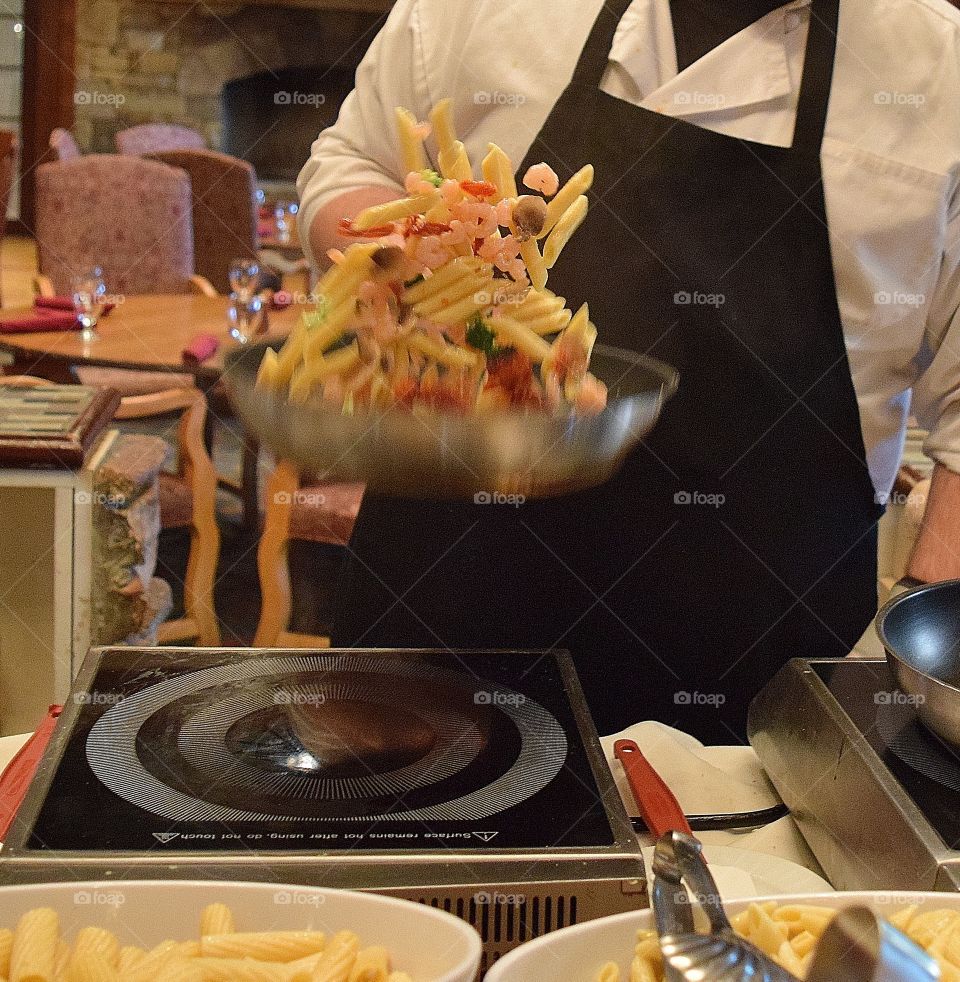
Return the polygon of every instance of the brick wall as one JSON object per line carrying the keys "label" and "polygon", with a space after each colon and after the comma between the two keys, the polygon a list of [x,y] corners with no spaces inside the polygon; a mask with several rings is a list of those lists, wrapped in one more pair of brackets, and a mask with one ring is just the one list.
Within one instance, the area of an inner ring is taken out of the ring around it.
{"label": "brick wall", "polygon": [[379,14],[287,8],[238,3],[211,8],[204,4],[184,4],[146,0],[79,0],[77,27],[76,137],[85,152],[111,152],[115,130],[144,121],[178,122],[203,131],[212,146],[219,146],[220,124],[219,94],[224,82],[256,72],[294,66],[325,65],[341,59],[355,65],[372,36]]}

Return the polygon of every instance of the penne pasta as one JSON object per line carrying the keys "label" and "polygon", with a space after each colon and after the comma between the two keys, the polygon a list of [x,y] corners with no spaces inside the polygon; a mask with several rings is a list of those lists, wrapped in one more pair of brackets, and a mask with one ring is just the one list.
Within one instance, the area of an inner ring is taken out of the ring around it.
{"label": "penne pasta", "polygon": [[374,205],[364,209],[353,218],[352,223],[354,228],[361,231],[378,226],[425,211],[438,201],[438,195],[434,193],[427,193]]}
{"label": "penne pasta", "polygon": [[538,237],[542,238],[549,234],[565,211],[582,195],[593,185],[594,169],[592,165],[587,164],[575,173],[548,203],[546,207],[546,218],[542,229]]}
{"label": "penne pasta", "polygon": [[54,910],[40,907],[24,914],[14,930],[0,928],[0,963],[20,982],[194,982],[413,982],[407,973],[392,968],[389,950],[377,944],[362,948],[357,934],[343,929],[328,940],[322,932],[307,930],[237,932],[231,908],[216,902],[204,908],[199,917],[199,938],[181,941],[167,940],[147,951],[134,945],[121,947],[115,934],[98,926],[81,927],[71,943],[59,935],[60,922]]}
{"label": "penne pasta", "polygon": [[54,976],[59,930],[59,919],[55,911],[49,908],[38,908],[28,912],[21,917],[14,932],[10,954],[10,982],[51,982]]}
{"label": "penne pasta", "polygon": [[559,189],[557,175],[543,162],[526,172],[532,194],[518,195],[514,164],[500,147],[491,142],[480,166],[482,178],[474,181],[470,162],[454,126],[450,99],[439,101],[428,116],[437,145],[438,174],[426,167],[422,139],[424,129],[407,110],[397,109],[396,122],[409,197],[372,206],[339,224],[342,235],[368,239],[331,254],[335,265],[319,280],[317,311],[304,317],[278,354],[264,354],[256,384],[296,403],[328,406],[349,414],[369,408],[409,410],[416,405],[460,413],[512,409],[589,414],[603,411],[607,389],[587,372],[594,336],[560,298],[547,290],[549,271],[585,216],[593,167],[581,168]]}
{"label": "penne pasta", "polygon": [[408,110],[398,106],[395,111],[401,146],[401,160],[405,173],[424,170],[429,166],[422,140],[416,133],[417,121],[414,115]]}
{"label": "penne pasta", "polygon": [[481,163],[481,170],[484,178],[497,188],[497,196],[494,200],[501,200],[505,198],[517,198],[518,192],[512,163],[506,153],[497,144],[489,143],[488,152]]}
{"label": "penne pasta", "polygon": [[586,217],[588,208],[588,202],[586,196],[580,195],[561,216],[547,237],[544,243],[543,256],[545,266],[548,270],[553,267],[563,248]]}

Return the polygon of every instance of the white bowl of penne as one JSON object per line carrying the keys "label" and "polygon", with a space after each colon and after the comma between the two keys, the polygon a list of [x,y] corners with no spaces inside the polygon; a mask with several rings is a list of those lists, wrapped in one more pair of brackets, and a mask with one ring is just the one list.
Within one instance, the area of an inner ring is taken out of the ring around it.
{"label": "white bowl of penne", "polygon": [[[945,979],[960,975],[960,895],[953,893],[856,892],[770,897],[728,902],[725,906],[734,928],[802,979],[817,939],[834,911],[856,905],[867,905],[888,919],[939,960]],[[538,982],[550,978],[562,978],[567,982],[663,982],[664,977],[658,953],[652,910],[620,914],[567,928],[524,944],[499,960],[485,976],[485,982]]]}
{"label": "white bowl of penne", "polygon": [[469,925],[447,913],[415,903],[371,894],[309,887],[251,883],[182,881],[132,881],[63,883],[3,887],[0,891],[0,977],[40,980],[77,979],[114,982],[292,982],[474,982],[481,958],[481,938]]}

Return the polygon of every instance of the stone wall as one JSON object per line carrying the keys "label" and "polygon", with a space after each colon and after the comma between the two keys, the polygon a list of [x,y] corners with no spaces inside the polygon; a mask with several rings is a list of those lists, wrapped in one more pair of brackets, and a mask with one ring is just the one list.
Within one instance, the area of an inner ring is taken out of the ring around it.
{"label": "stone wall", "polygon": [[220,91],[225,82],[260,71],[299,66],[328,65],[342,58],[341,64],[355,65],[372,37],[381,14],[288,8],[239,2],[230,4],[176,3],[147,0],[80,0],[78,5],[76,114],[75,135],[84,152],[112,152],[114,134],[118,129],[148,121],[176,122],[203,131],[212,147],[220,146]]}

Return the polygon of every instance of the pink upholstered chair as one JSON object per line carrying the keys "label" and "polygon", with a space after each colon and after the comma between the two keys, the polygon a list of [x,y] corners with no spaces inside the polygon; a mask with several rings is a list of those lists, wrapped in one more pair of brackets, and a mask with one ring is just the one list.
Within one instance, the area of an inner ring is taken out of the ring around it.
{"label": "pink upholstered chair", "polygon": [[108,292],[126,294],[157,293],[186,293],[200,286],[194,276],[190,181],[186,173],[154,161],[115,155],[90,155],[71,160],[43,164],[36,171],[36,235],[38,248],[41,292],[70,293],[71,278],[97,265],[102,268]]}
{"label": "pink upholstered chair", "polygon": [[[17,149],[17,140],[14,131],[0,130],[0,222],[5,224],[10,195],[13,184]],[[2,305],[2,296],[0,296],[0,305]]]}
{"label": "pink upholstered chair", "polygon": [[364,484],[301,482],[297,469],[289,462],[279,461],[267,483],[265,497],[265,519],[258,550],[258,568],[262,599],[261,615],[254,641],[255,647],[326,647],[331,643],[328,637],[290,632],[289,625],[292,609],[288,549],[290,539],[344,546],[349,542],[364,493]]}
{"label": "pink upholstered chair", "polygon": [[177,149],[204,149],[207,144],[202,134],[188,127],[172,124],[149,123],[135,126],[115,133],[116,146],[119,153],[129,155],[142,155]]}
{"label": "pink upholstered chair", "polygon": [[49,145],[56,155],[57,159],[63,161],[77,158],[81,156],[81,151],[73,135],[69,130],[57,127],[51,133],[49,139]]}
{"label": "pink upholstered chair", "polygon": [[150,154],[148,158],[182,169],[190,176],[193,208],[193,248],[196,272],[206,277],[220,293],[230,293],[229,268],[232,260],[240,258],[257,259],[257,214],[255,202],[256,174],[252,165],[241,159],[207,149],[183,149]]}

